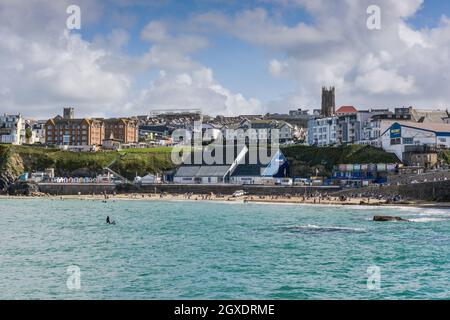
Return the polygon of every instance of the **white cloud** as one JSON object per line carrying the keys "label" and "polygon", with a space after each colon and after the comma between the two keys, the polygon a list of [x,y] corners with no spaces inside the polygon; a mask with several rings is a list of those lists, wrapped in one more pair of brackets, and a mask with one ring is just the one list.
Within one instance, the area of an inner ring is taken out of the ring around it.
{"label": "white cloud", "polygon": [[[389,107],[407,105],[415,105],[425,108],[429,107],[442,108],[449,107],[450,93],[446,88],[450,72],[450,23],[447,17],[443,15],[439,27],[418,29],[406,22],[419,11],[424,4],[424,0],[407,0],[403,1],[391,0],[346,0],[336,1],[314,0],[264,0],[280,7],[280,11],[306,10],[311,17],[311,23],[300,22],[287,24],[279,16],[261,8],[246,10],[229,17],[219,13],[206,13],[193,18],[193,23],[202,27],[209,26],[226,32],[244,41],[258,45],[272,54],[287,57],[283,60],[273,59],[268,61],[268,72],[274,77],[288,77],[298,84],[295,92],[280,95],[279,99],[268,104],[275,111],[285,111],[293,106],[292,102],[303,103],[309,107],[320,107],[320,88],[324,85],[337,87],[337,104],[353,104],[361,108],[380,106]],[[377,4],[381,10],[381,30],[370,31],[366,26],[367,6]]]}
{"label": "white cloud", "polygon": [[[64,33],[67,6],[71,1],[22,1],[0,0],[0,110],[6,112],[21,112],[28,115],[53,115],[66,105],[75,105],[78,115],[103,115],[136,114],[146,112],[153,108],[201,108],[208,113],[261,113],[269,108],[278,112],[293,107],[318,107],[320,103],[320,88],[324,85],[337,87],[337,104],[353,104],[358,107],[416,105],[420,107],[447,107],[450,96],[447,85],[450,79],[450,19],[443,15],[437,28],[416,29],[408,22],[420,9],[424,2],[420,0],[338,0],[274,0],[277,10],[270,11],[260,8],[251,8],[229,15],[218,11],[200,13],[187,22],[174,24],[166,21],[150,21],[139,34],[148,47],[148,52],[139,56],[127,55],[124,50],[131,38],[126,30],[114,27],[108,35],[97,36],[90,42],[76,34]],[[214,43],[216,34],[226,34],[266,51],[268,59],[263,67],[275,78],[290,79],[296,83],[295,92],[280,92],[280,99],[264,104],[259,100],[228,89],[215,78],[213,70],[196,59],[197,53]],[[83,22],[82,28],[97,22],[105,4],[101,1],[81,0]],[[375,2],[381,9],[382,30],[371,31],[366,28],[367,7]],[[311,23],[300,21],[287,23],[283,19],[283,11],[306,10],[311,17]],[[162,71],[159,77],[146,87],[135,80],[143,74]]]}
{"label": "white cloud", "polygon": [[[68,105],[75,106],[77,115],[82,116],[134,115],[148,112],[152,106],[159,108],[178,108],[191,106],[207,112],[226,113],[255,110],[261,107],[258,100],[244,98],[241,94],[231,92],[216,81],[211,70],[191,58],[192,54],[209,46],[207,38],[188,32],[173,33],[164,21],[150,21],[141,32],[141,39],[148,42],[149,50],[145,54],[138,56],[130,56],[123,50],[131,38],[126,30],[118,28],[112,29],[108,35],[96,35],[91,42],[81,38],[78,34],[65,31],[66,7],[71,4],[70,0],[54,1],[44,1],[30,0],[30,2],[2,0],[0,6],[0,90],[1,112],[20,112],[28,116],[47,117],[53,116],[60,112],[63,107]],[[78,2],[82,10],[82,28],[88,28],[92,22],[97,22],[105,4],[100,1],[82,0]],[[160,77],[147,88],[141,89],[142,83],[138,86],[135,79],[153,70],[161,70]]]}
{"label": "white cloud", "polygon": [[399,30],[398,31],[400,39],[401,40],[410,48],[414,46],[414,45],[418,45],[423,47],[425,48],[429,47],[429,46],[424,39],[423,35],[419,31],[415,31],[410,28],[405,24],[400,22],[399,26]]}
{"label": "white cloud", "polygon": [[405,95],[413,92],[418,89],[413,86],[415,81],[412,76],[404,77],[399,76],[396,70],[391,70],[375,69],[363,75],[358,76],[355,81],[355,87],[362,89],[366,92],[373,94],[378,94],[395,93]]}
{"label": "white cloud", "polygon": [[289,65],[287,62],[280,62],[279,60],[275,59],[271,60],[269,66],[269,71],[272,76],[276,77],[280,77],[284,75],[288,71]]}
{"label": "white cloud", "polygon": [[218,114],[229,115],[245,113],[262,113],[261,103],[255,99],[247,99],[241,94],[232,92],[221,85],[214,79],[212,70],[208,68],[200,68],[188,73],[177,74],[169,73],[165,71],[161,72],[157,80],[152,83],[150,87],[142,91],[139,97],[133,104],[140,109],[148,108],[148,110],[155,109],[177,109],[182,108],[201,109],[213,115]]}

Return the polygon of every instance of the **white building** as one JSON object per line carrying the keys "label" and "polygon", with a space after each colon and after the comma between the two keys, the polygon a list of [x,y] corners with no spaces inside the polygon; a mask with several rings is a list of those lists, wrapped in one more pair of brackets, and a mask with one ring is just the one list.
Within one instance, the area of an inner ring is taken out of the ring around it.
{"label": "white building", "polygon": [[246,120],[235,126],[224,126],[222,129],[222,133],[226,140],[232,140],[236,139],[243,140],[247,139],[253,142],[257,142],[261,140],[271,140],[275,131],[273,130],[278,130],[279,143],[284,143],[293,141],[294,135],[296,129],[290,124],[284,121],[272,120],[254,120],[252,121]]}
{"label": "white building", "polygon": [[327,146],[332,145],[337,143],[338,118],[334,116],[333,117],[321,118],[310,120],[308,123],[308,145]]}
{"label": "white building", "polygon": [[430,146],[449,149],[450,147],[450,124],[440,123],[425,123],[403,122],[395,122],[386,130],[381,134],[381,141],[382,147],[385,151],[395,153],[399,159],[403,161],[406,147],[411,146]]}
{"label": "white building", "polygon": [[5,115],[0,116],[0,143],[17,144],[22,144],[22,135],[25,130],[24,120],[21,114],[15,115],[3,114]]}
{"label": "white building", "polygon": [[32,124],[32,131],[34,139],[34,142],[32,143],[38,143],[45,144],[45,128],[46,120],[39,120]]}

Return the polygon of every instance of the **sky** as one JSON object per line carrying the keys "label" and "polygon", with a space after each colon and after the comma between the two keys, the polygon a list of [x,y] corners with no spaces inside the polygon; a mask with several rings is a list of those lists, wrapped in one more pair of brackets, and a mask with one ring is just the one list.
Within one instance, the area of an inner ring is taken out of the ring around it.
{"label": "sky", "polygon": [[[450,104],[450,1],[430,0],[225,0],[59,0],[0,0],[0,113],[20,113],[28,117],[46,118],[60,114],[63,107],[74,106],[77,116],[125,116],[149,114],[152,110],[171,109],[201,109],[205,114],[222,115],[281,113],[294,109],[320,109],[321,86],[336,86],[336,105],[353,105],[359,109],[411,106],[423,109],[447,109]],[[65,11],[69,5],[77,5],[81,12],[81,29],[68,30],[66,22],[70,15]],[[371,4],[380,7],[380,29],[372,30],[367,27],[367,9]]]}

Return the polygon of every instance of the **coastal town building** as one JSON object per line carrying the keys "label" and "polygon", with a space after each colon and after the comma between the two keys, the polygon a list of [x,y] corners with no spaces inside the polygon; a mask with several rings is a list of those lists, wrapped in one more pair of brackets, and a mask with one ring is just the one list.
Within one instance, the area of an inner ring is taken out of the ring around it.
{"label": "coastal town building", "polygon": [[82,146],[101,145],[104,137],[103,122],[97,119],[91,119],[87,118],[81,119],[68,119],[58,116],[53,119],[48,120],[45,125],[45,137],[46,144],[52,145],[69,146]]}
{"label": "coastal town building", "polygon": [[112,118],[108,119],[103,119],[104,132],[104,136],[102,140],[106,137],[116,139],[122,143],[134,143],[138,142],[138,120],[130,118]]}
{"label": "coastal town building", "polygon": [[[248,148],[244,145],[235,145],[233,146],[224,146],[221,150],[217,149],[208,153],[207,149],[200,151],[194,151],[189,153],[184,157],[183,162],[177,169],[173,177],[173,182],[181,184],[212,184],[229,183],[231,175],[239,164],[243,161],[246,161],[246,157],[248,154]],[[206,159],[209,155],[212,159]]]}
{"label": "coastal town building", "polygon": [[25,135],[25,122],[23,116],[20,114],[14,115],[7,114],[0,115],[0,143],[14,144],[18,145],[23,143],[22,137]]}
{"label": "coastal town building", "polygon": [[200,164],[191,164],[191,162],[179,166],[174,175],[173,183],[182,184],[221,184],[225,183],[240,184],[275,184],[278,178],[284,178],[289,176],[289,164],[283,153],[279,150],[269,157],[268,161],[262,161],[258,156],[255,162],[250,161],[249,149],[246,147],[238,147],[234,153],[235,157],[231,161],[219,163],[208,164],[204,162]]}
{"label": "coastal town building", "polygon": [[288,143],[294,140],[297,133],[298,129],[287,122],[274,120],[252,120],[244,119],[239,124],[229,125],[224,125],[221,129],[224,139],[229,140],[235,140],[237,139],[242,141],[246,140],[255,143],[263,141],[269,142],[272,138],[274,130],[278,130],[279,143]]}
{"label": "coastal town building", "polygon": [[382,133],[381,137],[382,147],[385,151],[395,153],[398,158],[402,161],[410,159],[414,159],[411,154],[425,154],[430,152],[430,150],[446,149],[450,149],[450,124],[440,123],[426,123],[404,122],[394,122],[389,128]]}
{"label": "coastal town building", "polygon": [[355,143],[360,140],[361,126],[360,114],[356,108],[352,106],[342,106],[335,112],[338,117],[338,122],[337,139],[340,144],[350,143],[351,144]]}
{"label": "coastal town building", "polygon": [[283,153],[279,149],[271,159],[269,163],[262,163],[260,162],[255,164],[243,163],[239,164],[236,168],[232,173],[230,179],[230,183],[239,184],[274,184],[277,182],[277,178],[284,178],[289,176],[289,165],[287,160]]}
{"label": "coastal town building", "polygon": [[329,117],[313,119],[308,122],[308,144],[318,146],[328,146],[336,144],[337,142],[338,117],[334,116],[333,117]]}
{"label": "coastal town building", "polygon": [[[111,147],[115,148],[115,142],[119,142],[120,144],[135,143],[138,141],[138,120],[130,118],[113,118],[109,119],[95,118],[82,118],[78,119],[74,117],[74,108],[64,108],[63,116],[56,116],[55,118],[47,120],[44,127],[45,135],[45,143],[51,145],[77,147],[96,146],[100,146],[105,142],[107,148]],[[85,148],[74,148],[84,150]],[[91,151],[91,148],[86,149]]]}
{"label": "coastal town building", "polygon": [[139,140],[151,141],[155,141],[164,140],[169,138],[171,134],[175,129],[166,125],[143,125],[139,126]]}
{"label": "coastal town building", "polygon": [[34,141],[33,143],[36,143],[45,144],[45,130],[46,120],[37,120],[32,123],[32,129],[31,129],[33,133]]}

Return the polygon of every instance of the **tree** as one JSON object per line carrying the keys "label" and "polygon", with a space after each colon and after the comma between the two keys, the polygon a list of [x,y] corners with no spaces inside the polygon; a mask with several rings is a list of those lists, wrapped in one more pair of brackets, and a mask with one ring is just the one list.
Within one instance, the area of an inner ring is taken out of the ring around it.
{"label": "tree", "polygon": [[31,128],[26,128],[25,137],[26,139],[26,143],[29,144],[32,137],[32,132]]}

